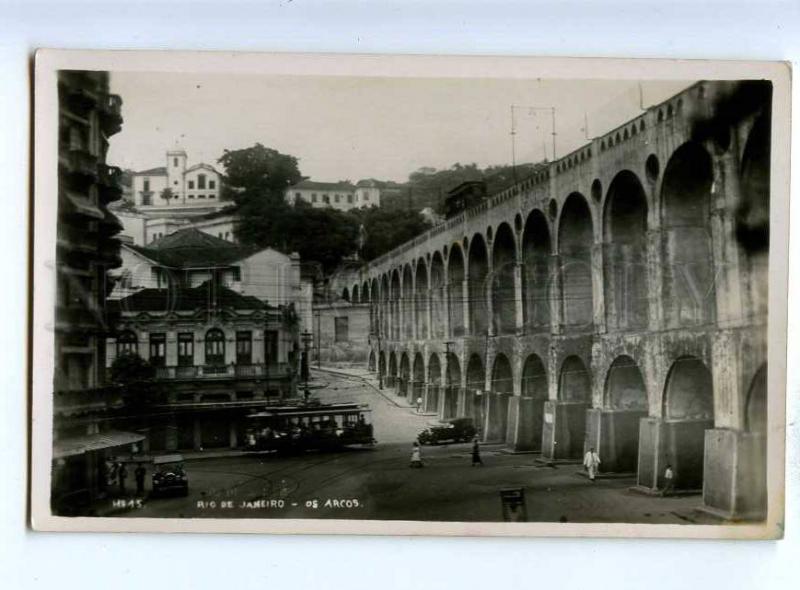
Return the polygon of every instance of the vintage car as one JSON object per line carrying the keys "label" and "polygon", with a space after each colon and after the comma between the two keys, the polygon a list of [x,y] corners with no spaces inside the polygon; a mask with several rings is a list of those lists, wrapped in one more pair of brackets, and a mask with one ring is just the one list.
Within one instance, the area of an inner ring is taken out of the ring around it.
{"label": "vintage car", "polygon": [[418,435],[418,440],[420,444],[427,445],[470,441],[477,434],[477,430],[474,425],[473,419],[466,416],[447,420],[439,425],[433,426],[425,430]]}
{"label": "vintage car", "polygon": [[152,491],[151,496],[179,495],[188,496],[188,478],[184,468],[184,459],[182,455],[178,454],[171,454],[154,457],[153,462],[154,470],[152,476]]}

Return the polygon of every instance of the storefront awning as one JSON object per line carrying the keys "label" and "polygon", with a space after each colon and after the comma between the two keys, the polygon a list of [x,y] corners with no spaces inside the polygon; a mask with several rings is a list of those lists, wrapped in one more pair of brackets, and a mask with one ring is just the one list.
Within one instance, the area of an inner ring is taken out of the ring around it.
{"label": "storefront awning", "polygon": [[62,439],[55,442],[53,449],[53,459],[55,460],[78,455],[93,451],[138,443],[144,440],[145,436],[140,434],[117,431],[111,431],[96,434]]}

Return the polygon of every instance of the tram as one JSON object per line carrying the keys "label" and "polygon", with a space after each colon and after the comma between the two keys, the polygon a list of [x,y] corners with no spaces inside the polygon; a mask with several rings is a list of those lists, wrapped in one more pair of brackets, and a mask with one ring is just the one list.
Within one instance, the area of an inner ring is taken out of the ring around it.
{"label": "tram", "polygon": [[334,403],[329,404],[283,406],[271,407],[248,416],[248,422],[246,432],[246,450],[254,452],[272,451],[283,452],[297,452],[309,450],[334,450],[353,445],[372,446],[375,442],[373,428],[371,421],[371,411],[368,405],[355,403]]}

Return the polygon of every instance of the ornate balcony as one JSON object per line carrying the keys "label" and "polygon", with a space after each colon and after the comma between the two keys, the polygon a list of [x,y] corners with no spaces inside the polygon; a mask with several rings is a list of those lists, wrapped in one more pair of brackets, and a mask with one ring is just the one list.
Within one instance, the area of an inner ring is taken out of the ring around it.
{"label": "ornate balcony", "polygon": [[122,189],[120,182],[123,172],[120,168],[104,164],[100,164],[97,168],[98,174],[98,181],[101,197],[103,202],[107,203],[119,200],[122,196]]}
{"label": "ornate balcony", "polygon": [[121,130],[123,120],[121,114],[122,100],[120,96],[115,94],[108,94],[103,96],[99,102],[100,112],[104,129],[107,135],[113,135]]}
{"label": "ornate balcony", "polygon": [[168,366],[156,367],[155,378],[159,380],[204,379],[256,378],[284,378],[291,375],[291,366],[287,363],[272,363],[268,365],[264,364],[197,365],[189,366]]}

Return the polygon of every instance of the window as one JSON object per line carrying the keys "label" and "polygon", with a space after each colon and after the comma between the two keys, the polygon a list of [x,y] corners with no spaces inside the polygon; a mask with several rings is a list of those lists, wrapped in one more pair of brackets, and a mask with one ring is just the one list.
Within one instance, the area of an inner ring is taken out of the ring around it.
{"label": "window", "polygon": [[351,204],[353,203],[353,196],[352,194],[348,194],[347,197],[347,202]]}
{"label": "window", "polygon": [[194,182],[193,180],[189,180],[188,183],[188,188],[190,189],[194,189]]}
{"label": "window", "polygon": [[236,361],[238,365],[252,365],[252,333],[249,331],[238,331],[236,334]]}
{"label": "window", "polygon": [[193,194],[189,194],[188,197],[189,199],[193,199],[196,197]]}
{"label": "window", "polygon": [[335,330],[335,342],[345,342],[349,340],[348,331],[348,317],[336,317],[334,326]]}
{"label": "window", "polygon": [[266,361],[270,364],[276,364],[278,361],[278,331],[265,331],[264,336],[265,355]]}
{"label": "window", "polygon": [[194,338],[193,333],[178,333],[178,366],[193,366],[194,362]]}
{"label": "window", "polygon": [[208,197],[210,199],[214,199],[215,197],[215,195],[213,194],[209,194]]}
{"label": "window", "polygon": [[150,180],[146,178],[143,182],[143,191],[148,192],[150,191]]}
{"label": "window", "polygon": [[166,347],[166,335],[163,333],[151,333],[149,340],[149,361],[152,366],[158,367],[162,367],[165,365]]}
{"label": "window", "polygon": [[209,189],[215,189],[215,180],[209,180],[208,187],[209,185]]}
{"label": "window", "polygon": [[323,202],[326,204],[330,204],[330,199],[329,195],[325,194],[324,196],[323,194]]}
{"label": "window", "polygon": [[225,364],[225,338],[224,333],[220,330],[215,328],[208,331],[205,338],[205,365],[219,366]]}
{"label": "window", "polygon": [[363,193],[363,199],[364,201],[368,201],[369,199],[369,194],[367,193]]}
{"label": "window", "polygon": [[205,199],[205,195],[203,194],[198,194],[197,197],[199,199]]}
{"label": "window", "polygon": [[176,186],[178,185],[178,181],[176,180],[172,183]]}
{"label": "window", "polygon": [[316,193],[312,193],[311,197],[311,201],[312,203],[316,203],[317,201],[317,195]]}
{"label": "window", "polygon": [[121,356],[129,354],[138,354],[138,340],[136,334],[131,331],[124,331],[117,337],[117,356]]}
{"label": "window", "polygon": [[206,187],[206,175],[204,174],[199,174],[197,178],[198,185],[198,189],[205,189]]}
{"label": "window", "polygon": [[301,199],[301,194],[300,192],[296,192],[295,195],[295,199]]}
{"label": "window", "polygon": [[178,167],[178,158],[173,158],[173,165],[174,167]]}
{"label": "window", "polygon": [[341,195],[340,194],[336,194],[335,197],[335,202],[338,203],[340,202]]}

